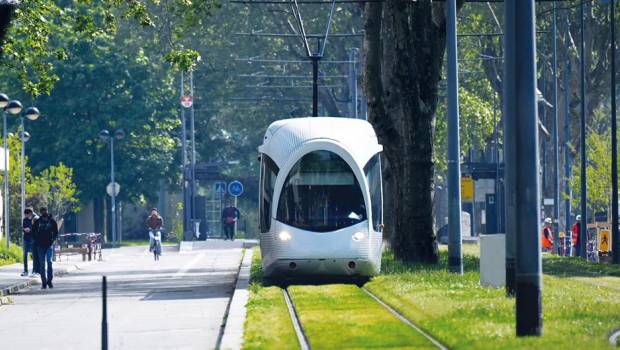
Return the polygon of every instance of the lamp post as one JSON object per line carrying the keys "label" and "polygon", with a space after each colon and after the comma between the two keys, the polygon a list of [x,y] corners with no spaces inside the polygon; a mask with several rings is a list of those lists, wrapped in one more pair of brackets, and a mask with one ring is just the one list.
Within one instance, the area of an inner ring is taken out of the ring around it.
{"label": "lamp post", "polygon": [[618,172],[617,161],[618,157],[617,150],[617,123],[616,100],[616,51],[615,28],[615,0],[611,0],[610,5],[610,20],[611,42],[611,141],[612,153],[611,157],[612,197],[612,211],[611,215],[612,221],[612,260],[614,264],[620,264],[620,237],[618,217]]}
{"label": "lamp post", "polygon": [[113,135],[107,129],[103,129],[99,134],[99,137],[105,142],[109,141],[110,143],[111,177],[111,186],[112,188],[110,192],[111,200],[111,230],[112,236],[113,246],[116,247],[116,197],[117,187],[115,182],[114,153],[114,139],[120,140],[125,137],[125,133],[122,129],[118,129],[114,130]]}
{"label": "lamp post", "polygon": [[8,171],[8,152],[7,129],[7,112],[13,115],[19,114],[23,108],[21,103],[16,100],[9,101],[8,97],[4,94],[0,94],[0,106],[4,106],[3,115],[3,135],[4,157],[4,219],[6,239],[6,248],[10,247],[10,223],[9,217],[10,213],[9,206],[9,194]]}
{"label": "lamp post", "polygon": [[24,213],[25,207],[26,196],[25,189],[25,144],[30,138],[30,134],[25,130],[24,123],[25,117],[29,120],[34,121],[38,119],[40,115],[39,110],[35,107],[29,107],[21,118],[21,131],[20,135],[21,143],[21,213]]}
{"label": "lamp post", "polygon": [[[3,135],[4,141],[4,180],[6,183],[7,177],[7,163],[8,163],[7,159],[6,144],[6,112],[7,114],[6,108],[9,102],[8,96],[4,94],[0,94],[0,107],[3,111],[4,129]],[[8,206],[6,204],[6,199],[4,202],[4,215],[3,221],[6,222],[7,215],[7,210]],[[6,185],[3,195],[4,198],[7,198]],[[5,224],[3,234],[7,232]],[[0,239],[2,238],[2,234],[0,234]],[[8,233],[7,236],[8,238]]]}

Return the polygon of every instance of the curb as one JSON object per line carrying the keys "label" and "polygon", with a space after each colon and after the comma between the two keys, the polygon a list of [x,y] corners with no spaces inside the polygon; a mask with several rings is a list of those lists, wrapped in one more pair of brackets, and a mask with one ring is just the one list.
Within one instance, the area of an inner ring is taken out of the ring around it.
{"label": "curb", "polygon": [[244,325],[246,314],[246,307],[249,296],[248,288],[250,279],[250,271],[254,249],[247,249],[240,268],[234,293],[231,300],[229,312],[227,316],[225,327],[219,349],[226,350],[232,350],[241,349],[243,343]]}
{"label": "curb", "polygon": [[[3,305],[12,303],[11,299],[7,297],[8,295],[15,294],[25,289],[30,288],[34,284],[40,284],[39,278],[29,278],[29,279],[0,289],[0,305]],[[73,272],[81,268],[76,264],[65,267],[55,269],[54,274],[55,277],[59,277],[66,274]],[[5,303],[4,300],[5,296],[10,302]]]}

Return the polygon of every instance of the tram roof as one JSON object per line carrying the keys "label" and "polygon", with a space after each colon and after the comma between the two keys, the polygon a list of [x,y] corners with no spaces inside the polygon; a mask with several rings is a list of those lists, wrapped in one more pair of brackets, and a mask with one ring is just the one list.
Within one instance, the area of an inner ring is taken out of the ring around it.
{"label": "tram roof", "polygon": [[323,117],[305,117],[279,120],[272,123],[267,130],[262,144],[259,148],[259,152],[267,154],[280,168],[295,150],[308,141],[322,139],[335,141],[351,154],[356,162],[363,165],[375,154],[381,151],[382,147],[378,142],[375,132],[371,124],[364,120],[349,118]]}

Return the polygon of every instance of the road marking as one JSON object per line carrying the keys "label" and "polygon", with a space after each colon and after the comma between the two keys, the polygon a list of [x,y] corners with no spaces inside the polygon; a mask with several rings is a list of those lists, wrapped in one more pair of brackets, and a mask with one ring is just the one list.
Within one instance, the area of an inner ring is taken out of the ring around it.
{"label": "road marking", "polygon": [[200,253],[200,254],[196,256],[177,271],[173,276],[173,278],[176,278],[187,273],[188,269],[189,270],[207,255],[204,253]]}

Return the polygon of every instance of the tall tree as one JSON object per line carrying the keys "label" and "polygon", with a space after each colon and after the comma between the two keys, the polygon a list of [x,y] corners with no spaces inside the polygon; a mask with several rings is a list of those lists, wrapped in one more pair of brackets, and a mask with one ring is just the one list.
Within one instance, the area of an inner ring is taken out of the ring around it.
{"label": "tall tree", "polygon": [[444,4],[428,0],[413,2],[389,0],[381,3],[372,2],[366,3],[366,32],[364,46],[366,56],[364,86],[369,108],[369,120],[373,124],[384,147],[388,166],[387,198],[393,208],[392,227],[388,227],[392,238],[393,248],[398,258],[409,261],[435,262],[439,259],[434,231],[433,199],[434,195],[434,168],[433,149],[435,120],[438,98],[438,84],[441,79],[446,35]]}

